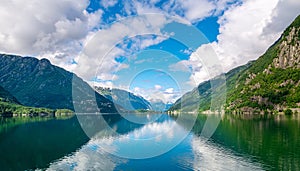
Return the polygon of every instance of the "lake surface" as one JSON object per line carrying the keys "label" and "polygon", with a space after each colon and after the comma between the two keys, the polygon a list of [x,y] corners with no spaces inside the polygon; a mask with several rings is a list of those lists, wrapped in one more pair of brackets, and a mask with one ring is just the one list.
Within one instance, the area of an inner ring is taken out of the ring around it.
{"label": "lake surface", "polygon": [[[189,119],[194,116],[186,114],[184,120],[178,121],[178,116],[173,117],[165,114],[156,115],[138,114],[130,114],[124,119],[118,115],[108,115],[104,117],[106,124],[97,121],[98,116],[83,116],[84,120],[78,116],[60,119],[42,118],[0,118],[0,170],[27,170],[31,169],[52,170],[151,170],[279,170],[300,170],[300,118],[280,116],[267,117],[263,116],[255,117],[244,115],[226,115],[220,116],[213,115],[209,116],[199,114],[191,131],[189,129]],[[201,136],[204,125],[208,119],[220,121],[214,133],[208,140]],[[88,126],[92,130],[85,130]],[[130,121],[137,121],[136,123]]]}

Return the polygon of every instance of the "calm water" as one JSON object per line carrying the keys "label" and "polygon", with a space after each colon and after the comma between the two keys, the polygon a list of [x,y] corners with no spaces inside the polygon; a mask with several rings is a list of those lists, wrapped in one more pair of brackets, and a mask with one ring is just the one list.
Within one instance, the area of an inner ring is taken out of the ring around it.
{"label": "calm water", "polygon": [[[139,123],[130,122],[117,115],[105,116],[104,118],[108,124],[97,123],[97,116],[89,116],[83,119],[79,119],[75,116],[71,118],[58,119],[24,118],[0,118],[0,170],[28,170],[32,169],[51,170],[151,170],[277,170],[300,170],[300,118],[279,116],[275,117],[269,117],[253,118],[245,116],[228,115],[222,116],[215,116],[199,115],[192,130],[188,131],[189,115],[185,115],[186,119],[179,122],[175,117],[171,117],[165,114],[159,115],[131,115],[126,116],[131,120],[139,121]],[[204,137],[200,136],[204,125],[208,119],[220,120],[218,127],[210,139],[206,142]],[[80,127],[84,124],[89,127],[98,127],[90,132]],[[147,155],[155,156],[147,159]],[[182,135],[187,135],[182,141]],[[133,158],[146,158],[144,159],[131,159]],[[143,121],[151,121],[147,124]],[[88,137],[85,132],[93,138]]]}

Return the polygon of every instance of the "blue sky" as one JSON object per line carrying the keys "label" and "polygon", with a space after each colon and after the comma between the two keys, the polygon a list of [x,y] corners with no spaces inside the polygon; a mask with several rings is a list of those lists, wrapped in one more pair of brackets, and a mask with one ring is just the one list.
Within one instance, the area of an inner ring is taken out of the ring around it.
{"label": "blue sky", "polygon": [[[14,1],[3,0],[0,9],[0,52],[39,58],[47,58],[53,64],[75,73],[92,85],[126,89],[153,101],[160,100],[167,102],[173,102],[185,92],[189,91],[200,83],[214,76],[255,59],[265,52],[267,48],[277,40],[282,32],[300,12],[300,0],[294,0],[189,0],[160,0],[138,1],[130,0],[126,1],[116,0],[75,0]],[[16,11],[20,15],[15,15]]]}
{"label": "blue sky", "polygon": [[[132,15],[139,15],[134,11],[132,11],[131,14],[126,13],[126,11],[124,11],[124,5],[121,1],[117,1],[115,2],[117,3],[110,7],[103,7],[100,0],[91,0],[89,6],[87,7],[87,11],[91,13],[96,11],[100,9],[104,11],[103,18],[103,23],[108,24],[116,21],[117,19],[115,15],[117,14],[115,13],[122,15],[120,16],[126,17]],[[210,41],[216,41],[217,36],[219,33],[219,24],[217,23],[218,17],[219,16],[210,16],[200,21],[193,22],[193,25],[203,32]],[[154,5],[159,8],[159,6],[163,4],[169,2],[165,0],[161,0],[163,1],[159,1]],[[234,1],[230,3],[238,3]]]}
{"label": "blue sky", "polygon": [[[169,67],[181,61],[188,61],[192,52],[194,51],[203,44],[207,44],[216,40],[218,29],[216,17],[212,17],[193,25],[188,25],[176,22],[172,22],[161,28],[161,31],[166,34],[174,34],[168,37],[152,35],[137,35],[133,37],[124,37],[119,43],[115,45],[116,49],[122,49],[127,52],[114,56],[116,62],[126,65],[127,67],[111,73],[116,79],[106,79],[104,78],[92,79],[98,83],[103,83],[112,82],[114,86],[129,90],[140,95],[146,95],[148,99],[155,100],[160,99],[167,103],[171,100],[172,102],[186,92],[192,89],[197,84],[190,84],[190,78],[193,71],[192,66],[186,65],[186,69],[175,70]],[[145,47],[135,47],[144,41],[152,41],[161,38],[161,41]],[[101,66],[97,72],[102,72]],[[210,27],[204,27],[207,23]],[[206,37],[205,32],[208,34],[209,38]],[[204,28],[201,30],[198,28]],[[114,49],[112,49],[113,54]]]}
{"label": "blue sky", "polygon": [[[132,52],[118,56],[115,56],[115,61],[127,65],[125,69],[118,70],[112,73],[116,79],[111,79],[93,78],[91,80],[101,84],[104,83],[113,83],[113,87],[120,87],[131,91],[141,95],[145,95],[153,100],[161,99],[165,102],[173,101],[184,93],[192,89],[195,85],[189,84],[190,80],[189,79],[192,73],[192,68],[186,68],[189,70],[183,71],[178,70],[174,71],[168,67],[183,60],[189,60],[191,53],[197,49],[200,45],[217,41],[217,36],[219,32],[218,16],[212,16],[199,20],[194,21],[188,25],[177,22],[172,22],[161,28],[162,32],[170,33],[175,31],[178,36],[183,36],[177,41],[175,37],[164,38],[161,42],[142,48],[138,48],[134,51],[132,50],[135,43],[140,42],[138,41],[131,40],[137,38],[141,40],[153,39],[153,37],[146,35],[138,35],[133,38],[129,38],[125,37],[121,43],[116,45],[116,47],[127,49]],[[111,24],[118,21],[116,14],[125,17],[139,14],[133,10],[129,15],[124,8],[124,4],[120,1],[114,3],[107,7],[99,2],[92,0],[87,9],[88,12],[92,13],[100,9],[104,11],[103,16],[102,23],[100,27],[104,28]],[[158,8],[168,1],[159,1],[153,5]],[[196,37],[195,29],[203,33],[203,36]],[[183,13],[177,12],[183,17]],[[134,56],[134,60],[131,60],[132,56]],[[101,68],[97,72],[101,72]],[[186,39],[181,42],[182,39]]]}

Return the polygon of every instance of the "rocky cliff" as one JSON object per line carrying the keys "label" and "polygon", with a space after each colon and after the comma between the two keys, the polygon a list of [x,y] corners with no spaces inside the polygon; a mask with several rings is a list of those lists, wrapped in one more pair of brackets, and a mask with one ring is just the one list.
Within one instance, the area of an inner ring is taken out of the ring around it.
{"label": "rocky cliff", "polygon": [[[278,40],[260,57],[256,61],[252,61],[245,65],[234,69],[225,74],[226,78],[226,83],[227,95],[226,102],[224,109],[230,112],[234,111],[244,113],[274,113],[281,112],[289,108],[295,112],[300,112],[300,60],[300,15],[294,21],[283,33],[279,40]],[[210,81],[217,80],[217,77],[213,79],[202,83],[192,91],[186,94],[173,105],[169,110],[174,110],[189,109],[190,104],[185,102],[191,102],[195,103],[195,95],[199,96],[197,103],[200,103],[199,111],[210,110],[211,90]]]}

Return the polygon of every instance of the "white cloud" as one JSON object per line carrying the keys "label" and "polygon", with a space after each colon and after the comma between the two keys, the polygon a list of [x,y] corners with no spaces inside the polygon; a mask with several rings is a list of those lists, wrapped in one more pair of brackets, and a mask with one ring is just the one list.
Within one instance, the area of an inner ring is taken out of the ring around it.
{"label": "white cloud", "polygon": [[118,78],[118,76],[114,74],[106,73],[100,73],[97,75],[97,79],[102,80],[117,80]]}
{"label": "white cloud", "polygon": [[269,23],[265,29],[264,27],[264,33],[267,34],[272,34],[276,35],[277,38],[279,33],[280,34],[295,18],[297,16],[300,14],[300,1],[298,0],[279,0],[279,1],[275,9],[273,10],[271,19]]}
{"label": "white cloud", "polygon": [[140,49],[143,49],[150,46],[158,44],[167,39],[168,38],[163,36],[158,36],[158,37],[142,40],[140,43],[136,44],[140,46]]}
{"label": "white cloud", "polygon": [[97,81],[88,81],[88,83],[91,87],[95,87],[95,86],[99,87],[112,88],[114,87],[114,85],[112,81],[101,81],[103,82]]}
{"label": "white cloud", "polygon": [[141,96],[147,100],[153,102],[157,102],[161,101],[166,104],[167,103],[173,103],[183,94],[180,92],[176,92],[173,87],[164,89],[161,85],[156,85],[152,88],[148,88],[134,87],[132,91],[135,94]]}
{"label": "white cloud", "polygon": [[98,11],[92,14],[88,14],[85,10],[89,2],[86,0],[80,0],[75,2],[71,0],[48,0],[42,1],[36,0],[28,1],[15,1],[5,0],[1,2],[0,11],[0,19],[1,23],[0,32],[0,51],[4,53],[10,53],[22,55],[28,55],[32,56],[45,57],[52,61],[54,64],[61,65],[68,63],[72,59],[74,58],[81,49],[81,40],[85,38],[90,29],[99,23],[102,12]]}
{"label": "white cloud", "polygon": [[154,7],[155,6],[151,3],[142,2],[134,1],[134,3],[133,4],[135,9],[133,10],[136,10],[137,14],[142,15],[142,14],[153,13],[159,13],[163,12],[158,8]]}
{"label": "white cloud", "polygon": [[177,71],[188,72],[191,74],[190,77],[188,84],[194,87],[198,85],[199,83],[214,77],[215,76],[219,74],[223,71],[223,69],[219,61],[218,62],[218,57],[215,51],[215,48],[210,44],[205,44],[201,46],[196,50],[196,51],[191,54],[189,60],[183,60],[169,66],[170,71]]}
{"label": "white cloud", "polygon": [[174,88],[167,88],[165,91],[165,93],[172,94],[174,90]]}
{"label": "white cloud", "polygon": [[156,85],[154,86],[156,90],[158,90],[162,89],[162,86],[160,85]]}
{"label": "white cloud", "polygon": [[174,64],[172,64],[169,66],[169,70],[172,71],[180,71],[187,72],[191,72],[191,66],[192,68],[191,63],[189,60],[183,60],[181,61],[180,61]]}
{"label": "white cloud", "polygon": [[192,49],[188,48],[190,49],[188,49],[181,50],[179,51],[185,54],[189,55],[193,52]]}
{"label": "white cloud", "polygon": [[115,6],[117,4],[118,0],[101,0],[100,3],[104,8],[107,8]]}
{"label": "white cloud", "polygon": [[239,4],[242,1],[230,0],[218,0],[213,2],[215,2],[215,7],[216,5],[214,13],[215,16],[219,16],[221,13],[229,8],[230,8],[230,6]]}
{"label": "white cloud", "polygon": [[[235,67],[246,63],[250,60],[256,59],[265,52],[267,48],[277,40],[282,32],[298,14],[300,9],[299,1],[293,0],[282,1],[274,0],[257,0],[245,1],[240,4],[233,5],[220,16],[218,22],[221,25],[219,29],[220,33],[217,38],[218,42],[213,42],[198,48],[196,52],[192,53],[188,61],[180,62],[170,67],[184,70],[191,66],[193,75],[190,78],[190,84],[194,81],[197,84],[214,76],[221,73],[223,68],[218,68],[218,63],[223,66],[224,71],[227,71]],[[210,61],[217,55],[220,61]],[[291,13],[286,15],[287,11],[291,11]],[[201,65],[203,62],[203,68]],[[189,67],[183,67],[184,65]]]}
{"label": "white cloud", "polygon": [[[139,35],[131,37],[125,38],[125,40],[123,40],[123,42],[117,44],[118,49],[122,51],[122,53],[120,54],[115,54],[111,56],[114,57],[118,55],[122,55],[127,57],[128,58],[136,59],[136,53],[137,53],[142,50],[153,45],[159,44],[160,43],[168,38],[168,35],[158,36],[154,35],[150,35],[144,34],[146,35]],[[151,60],[151,58],[147,60]],[[140,61],[137,63],[141,62],[143,61]],[[161,27],[163,26],[158,26]]]}
{"label": "white cloud", "polygon": [[275,40],[270,40],[270,38],[263,36],[263,30],[266,26],[270,20],[271,14],[273,10],[277,4],[277,0],[267,0],[263,1],[259,0],[254,0],[250,1],[246,1],[241,5],[233,7],[225,12],[223,16],[219,18],[220,30],[219,28],[220,34],[218,37],[217,49],[216,50],[226,70],[230,69],[236,66],[246,63],[247,61],[255,59],[261,55]]}
{"label": "white cloud", "polygon": [[184,17],[190,21],[192,22],[195,21],[201,20],[208,16],[212,15],[213,11],[216,7],[212,1],[204,0],[181,0],[179,1],[180,5],[181,7],[182,5],[184,12]]}
{"label": "white cloud", "polygon": [[[105,29],[100,30],[94,33],[89,36],[90,38],[86,39],[85,47],[80,55],[78,60],[78,64],[74,71],[80,76],[86,79],[97,76],[98,72],[102,74],[103,78],[107,78],[114,74],[122,69],[126,68],[127,66],[116,61],[115,58],[119,56],[124,56],[127,58],[134,53],[142,49],[165,40],[168,37],[161,33],[160,29],[166,24],[170,21],[162,15],[146,15],[148,16],[143,16],[128,18],[119,22],[115,23],[109,27]],[[127,44],[126,41],[124,44],[124,38],[129,39],[132,46],[128,49],[126,48]],[[153,37],[148,35],[162,35]],[[135,36],[143,36],[141,38]],[[143,38],[144,35],[147,38]],[[116,45],[120,45],[117,48]]]}
{"label": "white cloud", "polygon": [[135,12],[140,15],[140,14],[153,13],[160,13],[170,15],[174,17],[183,18],[191,22],[197,22],[202,20],[206,17],[214,15],[219,15],[223,11],[227,9],[230,3],[234,3],[234,0],[217,0],[213,1],[207,0],[174,0],[163,2],[158,6],[155,4],[161,1],[155,0],[153,1],[126,1],[125,5],[126,7],[127,14],[131,14]]}
{"label": "white cloud", "polygon": [[212,44],[221,60],[224,65],[226,71],[239,65],[244,64],[250,60],[256,59],[264,53],[279,37],[283,31],[300,12],[300,3],[296,0],[266,0],[262,1],[258,0],[254,0],[250,1],[246,1],[241,5],[228,9],[219,20],[220,26],[220,34],[218,37],[218,43],[212,43]]}
{"label": "white cloud", "polygon": [[205,44],[200,46],[190,57],[189,62],[191,63],[192,73],[189,83],[191,85],[197,85],[201,82],[208,80],[224,72],[223,69],[223,63],[219,60],[218,51],[218,47],[213,43],[211,44]]}

